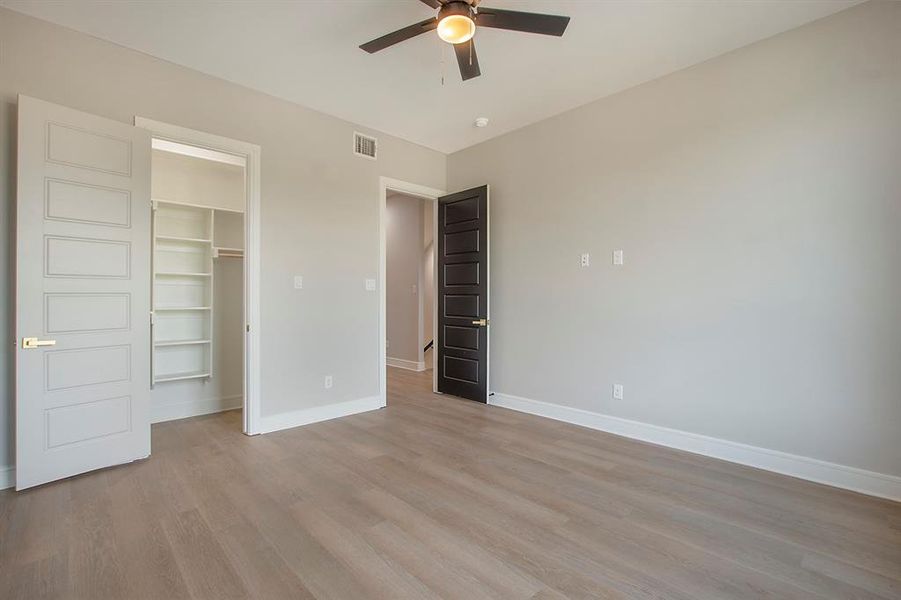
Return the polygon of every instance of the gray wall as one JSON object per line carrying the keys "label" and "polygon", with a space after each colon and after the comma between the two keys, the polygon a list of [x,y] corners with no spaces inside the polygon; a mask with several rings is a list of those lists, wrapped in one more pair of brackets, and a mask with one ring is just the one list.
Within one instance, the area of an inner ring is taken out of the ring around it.
{"label": "gray wall", "polygon": [[386,198],[386,332],[388,344],[387,357],[409,361],[418,362],[421,350],[420,333],[420,308],[422,268],[423,218],[424,200],[399,194],[392,194]]}
{"label": "gray wall", "polygon": [[[364,279],[378,276],[378,198],[380,174],[436,188],[444,188],[446,158],[441,154],[373,131],[380,139],[378,162],[354,157],[351,152],[352,124],[88,36],[0,8],[0,194],[0,222],[4,243],[0,245],[0,314],[4,314],[0,336],[6,342],[0,346],[0,467],[12,463],[12,407],[11,242],[14,198],[16,94],[25,94],[128,123],[137,115],[259,144],[262,148],[262,372],[262,412],[263,416],[378,395],[378,292],[365,292]],[[304,275],[304,290],[293,290],[293,274]],[[324,374],[334,374],[334,388],[327,391],[322,387]]]}
{"label": "gray wall", "polygon": [[[486,183],[491,185],[492,388],[497,391],[901,476],[901,103],[901,3],[874,1],[449,156],[447,190],[457,190]],[[623,248],[626,265],[614,269],[610,252]],[[612,383],[625,385],[625,400],[611,399]],[[579,268],[581,252],[592,252],[592,267]]]}

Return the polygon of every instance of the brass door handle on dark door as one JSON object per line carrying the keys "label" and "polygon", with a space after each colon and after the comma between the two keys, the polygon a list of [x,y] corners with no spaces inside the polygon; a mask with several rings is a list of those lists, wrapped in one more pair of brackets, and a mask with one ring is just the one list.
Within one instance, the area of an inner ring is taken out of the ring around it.
{"label": "brass door handle on dark door", "polygon": [[490,322],[486,319],[480,319],[478,320],[473,320],[471,324],[476,325],[483,327],[487,326]]}

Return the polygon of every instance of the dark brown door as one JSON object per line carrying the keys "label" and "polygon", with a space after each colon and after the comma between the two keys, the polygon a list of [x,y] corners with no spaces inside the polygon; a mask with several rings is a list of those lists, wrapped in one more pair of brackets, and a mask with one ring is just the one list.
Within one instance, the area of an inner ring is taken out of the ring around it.
{"label": "dark brown door", "polygon": [[489,282],[488,213],[489,196],[488,185],[438,198],[438,316],[437,373],[438,391],[486,403],[488,394]]}

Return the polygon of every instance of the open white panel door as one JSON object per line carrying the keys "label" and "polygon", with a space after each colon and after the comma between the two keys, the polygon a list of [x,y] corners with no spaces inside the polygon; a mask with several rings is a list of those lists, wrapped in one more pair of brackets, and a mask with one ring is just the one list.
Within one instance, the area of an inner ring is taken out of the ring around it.
{"label": "open white panel door", "polygon": [[17,342],[16,375],[16,489],[22,489],[107,466],[129,462],[150,455],[149,382],[150,216],[150,134],[145,130],[20,95],[18,106],[18,138],[16,320]]}

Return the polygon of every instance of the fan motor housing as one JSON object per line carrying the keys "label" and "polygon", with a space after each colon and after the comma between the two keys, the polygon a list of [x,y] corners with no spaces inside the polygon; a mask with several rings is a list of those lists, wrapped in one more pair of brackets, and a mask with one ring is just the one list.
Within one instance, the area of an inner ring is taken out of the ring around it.
{"label": "fan motor housing", "polygon": [[474,11],[471,5],[467,1],[455,1],[444,4],[439,10],[437,18],[440,21],[447,16],[458,15],[462,15],[474,20]]}

